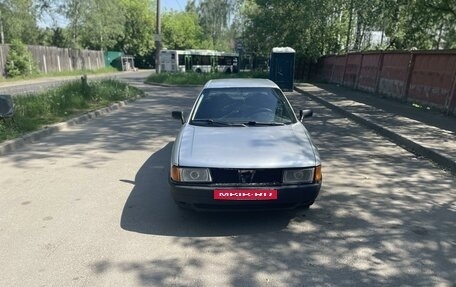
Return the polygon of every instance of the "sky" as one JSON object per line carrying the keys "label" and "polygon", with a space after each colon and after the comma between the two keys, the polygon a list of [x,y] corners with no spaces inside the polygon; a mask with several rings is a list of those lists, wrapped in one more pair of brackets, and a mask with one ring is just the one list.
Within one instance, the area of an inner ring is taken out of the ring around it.
{"label": "sky", "polygon": [[183,11],[185,8],[187,1],[188,0],[161,0],[161,10],[166,11],[172,10],[179,11]]}

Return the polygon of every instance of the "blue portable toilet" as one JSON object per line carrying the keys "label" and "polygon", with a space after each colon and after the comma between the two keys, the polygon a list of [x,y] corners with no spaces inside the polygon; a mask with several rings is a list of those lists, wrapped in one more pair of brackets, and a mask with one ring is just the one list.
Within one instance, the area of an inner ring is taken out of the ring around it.
{"label": "blue portable toilet", "polygon": [[270,64],[269,79],[276,83],[282,90],[288,91],[292,91],[294,84],[294,72],[295,54],[295,50],[289,47],[273,47],[270,59]]}

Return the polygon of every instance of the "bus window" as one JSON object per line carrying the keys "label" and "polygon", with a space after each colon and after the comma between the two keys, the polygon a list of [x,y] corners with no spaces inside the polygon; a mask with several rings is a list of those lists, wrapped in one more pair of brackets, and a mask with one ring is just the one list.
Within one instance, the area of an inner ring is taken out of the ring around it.
{"label": "bus window", "polygon": [[224,65],[222,66],[228,65],[232,65],[233,61],[233,58],[229,56],[222,56],[218,57],[218,65]]}
{"label": "bus window", "polygon": [[200,56],[201,58],[201,63],[199,64],[204,65],[211,65],[211,56]]}
{"label": "bus window", "polygon": [[197,55],[193,55],[192,59],[194,64],[199,65],[201,65],[201,56]]}
{"label": "bus window", "polygon": [[179,54],[178,57],[178,65],[185,65],[185,55],[181,54]]}

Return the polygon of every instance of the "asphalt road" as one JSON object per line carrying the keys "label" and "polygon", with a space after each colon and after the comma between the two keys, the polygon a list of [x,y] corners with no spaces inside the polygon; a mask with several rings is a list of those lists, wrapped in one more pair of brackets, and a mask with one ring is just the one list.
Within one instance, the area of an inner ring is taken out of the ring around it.
{"label": "asphalt road", "polygon": [[[1,269],[0,286],[321,286],[456,286],[456,186],[454,177],[362,127],[298,94],[288,94],[295,107],[314,108],[315,116],[305,122],[321,152],[324,179],[321,194],[310,210],[230,214],[183,212],[175,206],[168,191],[167,172],[172,142],[180,126],[179,121],[171,120],[170,111],[180,109],[188,112],[199,89],[145,86],[148,96],[110,114],[45,138],[42,142],[34,144],[0,158],[0,263]],[[130,79],[140,86],[140,78]]]}
{"label": "asphalt road", "polygon": [[[38,78],[38,79],[9,82],[0,82],[0,94],[9,94],[15,96],[20,95],[24,95],[32,93],[41,92],[61,85],[66,82],[78,80],[80,79],[80,76],[70,76],[66,77]],[[123,81],[130,81],[139,78],[145,78],[152,73],[152,70],[141,70],[139,71],[133,71],[102,74],[88,75],[89,81],[93,80],[97,80],[107,78],[114,78]]]}

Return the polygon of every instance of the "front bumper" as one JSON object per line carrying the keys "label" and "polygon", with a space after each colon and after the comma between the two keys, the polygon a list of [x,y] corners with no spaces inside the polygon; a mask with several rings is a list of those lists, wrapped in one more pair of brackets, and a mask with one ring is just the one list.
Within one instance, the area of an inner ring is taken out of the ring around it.
{"label": "front bumper", "polygon": [[[292,209],[301,206],[307,206],[312,205],[319,193],[321,187],[321,183],[298,185],[264,186],[229,186],[207,185],[193,185],[176,183],[170,180],[171,194],[176,203],[181,206],[198,210],[229,210],[282,209]],[[226,189],[259,190],[272,189],[277,190],[277,199],[271,200],[218,200],[214,199],[214,190],[221,190]]]}

